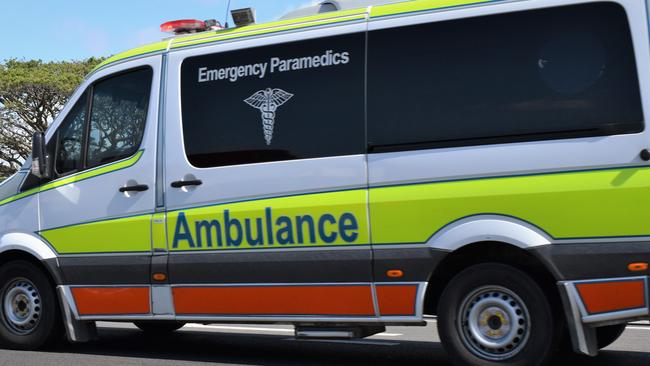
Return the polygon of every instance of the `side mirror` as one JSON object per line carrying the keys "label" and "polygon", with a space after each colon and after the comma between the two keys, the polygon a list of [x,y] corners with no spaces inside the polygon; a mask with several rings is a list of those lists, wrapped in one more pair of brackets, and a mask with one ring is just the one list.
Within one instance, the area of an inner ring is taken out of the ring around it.
{"label": "side mirror", "polygon": [[35,132],[33,136],[32,145],[32,160],[31,173],[35,176],[41,179],[49,178],[49,167],[47,159],[44,132]]}

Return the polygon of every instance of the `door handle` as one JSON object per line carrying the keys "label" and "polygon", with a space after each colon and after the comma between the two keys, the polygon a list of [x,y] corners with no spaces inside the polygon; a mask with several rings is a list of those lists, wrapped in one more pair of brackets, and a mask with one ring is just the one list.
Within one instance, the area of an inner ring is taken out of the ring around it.
{"label": "door handle", "polygon": [[650,161],[650,151],[647,149],[645,149],[640,152],[640,158],[644,161]]}
{"label": "door handle", "polygon": [[126,192],[143,192],[148,190],[149,189],[148,185],[140,184],[142,185],[134,185],[130,186],[122,187],[119,188],[119,192],[125,193]]}
{"label": "door handle", "polygon": [[176,181],[171,183],[171,187],[174,188],[182,188],[188,186],[198,186],[202,185],[202,181],[198,179],[194,179],[196,180]]}

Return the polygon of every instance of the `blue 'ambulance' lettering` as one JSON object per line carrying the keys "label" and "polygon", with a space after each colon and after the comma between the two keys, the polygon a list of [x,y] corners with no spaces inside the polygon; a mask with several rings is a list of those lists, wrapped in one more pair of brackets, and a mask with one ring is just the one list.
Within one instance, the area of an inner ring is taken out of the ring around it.
{"label": "blue 'ambulance' lettering", "polygon": [[233,217],[229,210],[224,210],[221,220],[214,219],[189,222],[184,211],[179,213],[175,225],[172,248],[176,249],[181,248],[195,249],[202,248],[237,248],[243,245],[247,247],[260,247],[278,245],[282,246],[323,243],[330,244],[340,241],[346,243],[354,243],[359,237],[359,227],[357,219],[352,213],[344,213],[337,217],[332,214],[325,214],[319,217],[308,215],[274,217],[271,207],[267,207],[264,212],[264,217],[240,219]]}

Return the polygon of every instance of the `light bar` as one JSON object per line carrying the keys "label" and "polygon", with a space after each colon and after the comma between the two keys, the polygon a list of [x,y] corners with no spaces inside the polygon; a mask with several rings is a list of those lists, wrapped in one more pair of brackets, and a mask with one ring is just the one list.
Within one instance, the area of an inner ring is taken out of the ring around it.
{"label": "light bar", "polygon": [[162,32],[173,32],[174,34],[193,33],[203,31],[207,29],[205,22],[203,21],[192,19],[185,19],[181,20],[177,20],[171,21],[161,24],[160,28]]}

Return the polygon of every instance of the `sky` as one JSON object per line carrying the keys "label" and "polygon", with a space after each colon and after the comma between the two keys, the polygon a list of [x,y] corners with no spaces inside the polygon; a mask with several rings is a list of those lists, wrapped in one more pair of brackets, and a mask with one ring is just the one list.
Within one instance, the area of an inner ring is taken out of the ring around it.
{"label": "sky", "polygon": [[[167,21],[181,19],[216,19],[224,23],[228,0],[64,0],[0,0],[0,30],[4,33],[0,38],[0,61],[12,58],[23,59],[40,59],[44,61],[58,61],[84,59],[93,56],[109,56],[145,44],[161,40],[170,35],[160,32],[159,25]],[[255,7],[257,22],[273,21],[288,11],[316,2],[312,0],[232,0],[231,9]]]}

